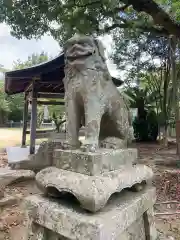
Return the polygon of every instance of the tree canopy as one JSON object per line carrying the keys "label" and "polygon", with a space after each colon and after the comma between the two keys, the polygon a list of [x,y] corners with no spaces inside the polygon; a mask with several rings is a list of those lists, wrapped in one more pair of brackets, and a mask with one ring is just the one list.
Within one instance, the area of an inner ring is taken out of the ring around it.
{"label": "tree canopy", "polygon": [[33,66],[37,65],[44,62],[48,61],[49,58],[47,54],[48,53],[42,52],[39,54],[33,54],[27,57],[29,58],[25,61],[21,61],[19,58],[18,60],[14,62],[14,66],[12,67],[15,69],[22,69]]}
{"label": "tree canopy", "polygon": [[[64,1],[58,0],[50,0],[52,1],[44,0],[31,1],[21,0],[15,1],[9,0],[0,0],[0,22],[6,22],[12,27],[12,34],[19,38],[24,36],[27,38],[40,37],[45,33],[49,33],[62,43],[74,33],[79,32],[87,34],[103,34],[117,28],[136,28],[143,32],[154,32],[155,34],[166,35],[173,34],[180,37],[180,25],[176,22],[180,20],[180,11],[176,10],[180,7],[180,4],[178,0],[171,1],[167,0],[156,0],[156,2],[152,0],[120,0],[122,1],[116,0],[68,0]],[[172,15],[169,9],[170,3],[176,11],[176,14]],[[173,21],[172,19],[169,15],[173,17]]]}
{"label": "tree canopy", "polygon": [[[0,123],[3,123],[8,120],[18,121],[22,120],[23,116],[24,98],[23,94],[17,94],[9,96],[4,91],[4,82],[2,81],[0,85]],[[13,70],[14,69],[21,69],[39,64],[48,60],[49,58],[47,54],[48,53],[43,52],[39,54],[33,54],[29,56],[28,55],[28,59],[24,61],[18,60],[14,62]]]}

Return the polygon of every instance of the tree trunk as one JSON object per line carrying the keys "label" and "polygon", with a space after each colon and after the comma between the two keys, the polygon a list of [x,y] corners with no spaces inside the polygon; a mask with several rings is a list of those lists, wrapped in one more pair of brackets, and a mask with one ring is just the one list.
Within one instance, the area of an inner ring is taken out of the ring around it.
{"label": "tree trunk", "polygon": [[[159,143],[161,140],[161,130],[159,122],[159,119],[158,122],[158,137]],[[157,112],[156,113],[159,118],[159,110],[157,98],[155,102],[156,106],[156,110]]]}
{"label": "tree trunk", "polygon": [[162,109],[163,115],[163,121],[164,119],[163,124],[163,145],[166,147],[168,144],[167,133],[167,129],[168,125],[167,122],[168,118],[167,103],[167,98],[168,82],[168,69],[167,67],[165,72],[164,79],[164,83],[163,90],[164,94],[163,99]]}
{"label": "tree trunk", "polygon": [[[173,35],[170,39],[170,47],[171,65],[171,75],[173,91],[173,108],[175,115],[175,123],[176,121],[176,124],[179,119],[179,95],[178,97],[179,91],[179,85],[176,72],[176,60],[175,56],[176,46],[176,42],[177,42],[175,37]],[[177,152],[178,156],[180,153],[180,140],[178,135],[177,128],[176,129],[176,136]]]}
{"label": "tree trunk", "polygon": [[166,125],[164,126],[163,127],[163,146],[166,147],[168,146],[168,136],[167,125]]}

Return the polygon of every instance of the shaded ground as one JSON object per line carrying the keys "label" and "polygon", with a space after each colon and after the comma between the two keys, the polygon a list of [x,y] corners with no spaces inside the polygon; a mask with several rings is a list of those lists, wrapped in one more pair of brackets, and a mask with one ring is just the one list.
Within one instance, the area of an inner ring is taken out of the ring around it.
{"label": "shaded ground", "polygon": [[34,181],[28,181],[20,183],[7,187],[6,189],[6,193],[13,196],[17,196],[18,199],[20,199],[19,203],[5,208],[0,209],[0,240],[5,240],[3,239],[10,240],[23,240],[24,235],[26,231],[26,217],[23,211],[23,207],[21,201],[24,197],[29,195],[32,194],[37,194],[41,192],[38,190]]}
{"label": "shaded ground", "polygon": [[[162,215],[156,215],[156,226],[159,232],[164,233],[168,239],[175,239],[180,240],[180,166],[178,162],[179,158],[176,154],[176,149],[174,144],[170,143],[166,149],[158,144],[135,144],[139,151],[139,162],[145,164],[149,166],[153,169],[155,176],[152,183],[156,186],[157,198],[157,203],[155,206],[155,213],[169,213]],[[175,212],[179,212],[176,214],[168,215]],[[176,203],[172,203],[169,201],[176,201]]]}
{"label": "shaded ground", "polygon": [[[179,203],[180,197],[180,171],[177,161],[178,159],[175,153],[175,147],[172,143],[168,148],[163,148],[156,144],[137,144],[133,147],[137,147],[139,150],[139,160],[140,162],[150,166],[153,168],[155,175],[153,182],[157,189],[157,203],[161,203],[156,205],[155,206],[155,213],[161,213],[166,212],[171,213],[175,211],[179,211],[179,214],[166,215],[156,215],[156,223],[158,231],[164,233],[169,240],[177,239],[178,240],[180,239],[180,208],[179,204],[172,204],[170,203],[166,204],[162,204],[163,201],[177,200]],[[21,240],[25,230],[25,218],[23,210],[22,212],[21,200],[19,203],[15,205],[1,209],[0,212],[0,240]],[[17,196],[20,200],[21,199],[28,195],[33,194],[38,194],[39,192],[36,186],[34,181],[28,181],[21,183],[6,187],[6,193],[13,196]],[[0,156],[0,167],[6,167],[7,163],[7,159],[5,153],[2,152]],[[156,164],[169,161],[175,165],[173,167],[160,165]]]}

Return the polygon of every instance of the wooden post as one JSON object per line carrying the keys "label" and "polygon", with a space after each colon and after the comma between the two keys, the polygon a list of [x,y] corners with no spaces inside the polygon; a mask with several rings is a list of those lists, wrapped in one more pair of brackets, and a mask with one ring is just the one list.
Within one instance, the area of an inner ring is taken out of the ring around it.
{"label": "wooden post", "polygon": [[30,135],[30,154],[34,154],[35,152],[35,145],[36,133],[37,117],[37,95],[35,87],[35,81],[33,81],[32,86],[32,103],[31,114],[31,118]]}
{"label": "wooden post", "polygon": [[22,147],[25,147],[26,145],[26,132],[27,128],[28,114],[28,102],[27,93],[25,92],[24,100],[24,104],[23,119],[23,125],[22,140]]}

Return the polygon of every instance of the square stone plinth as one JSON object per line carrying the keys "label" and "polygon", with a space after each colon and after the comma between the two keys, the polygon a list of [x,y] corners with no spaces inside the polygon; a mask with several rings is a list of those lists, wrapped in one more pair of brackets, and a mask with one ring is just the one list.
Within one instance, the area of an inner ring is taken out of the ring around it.
{"label": "square stone plinth", "polygon": [[154,240],[157,239],[156,231],[153,219],[153,207],[156,197],[155,188],[150,187],[139,193],[134,193],[125,191],[119,194],[114,195],[109,201],[105,208],[103,208],[100,212],[93,214],[87,212],[80,208],[78,204],[73,202],[66,202],[62,200],[54,200],[45,198],[41,196],[30,196],[25,199],[25,207],[29,216],[28,233],[26,240],[36,240],[53,239],[60,240],[64,239],[79,240]]}
{"label": "square stone plinth", "polygon": [[93,153],[89,152],[83,152],[80,150],[68,150],[56,149],[54,153],[53,162],[53,166],[55,166],[58,168],[66,170],[80,173],[88,175],[99,175],[105,172],[117,170],[121,168],[122,166],[127,165],[131,165],[135,163],[136,163],[137,157],[137,149],[129,148],[127,149],[100,149]]}

